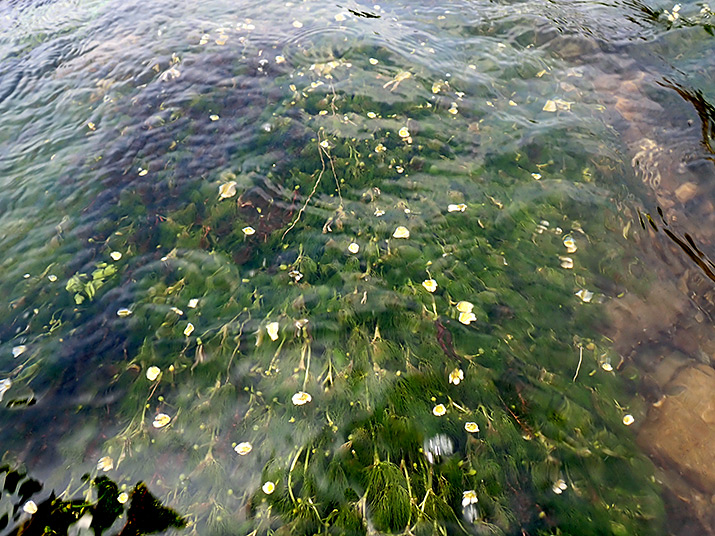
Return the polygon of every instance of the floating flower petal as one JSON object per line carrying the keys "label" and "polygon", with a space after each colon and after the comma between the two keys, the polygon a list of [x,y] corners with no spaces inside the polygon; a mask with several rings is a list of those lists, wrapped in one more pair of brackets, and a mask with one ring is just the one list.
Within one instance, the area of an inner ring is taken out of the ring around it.
{"label": "floating flower petal", "polygon": [[434,415],[439,417],[445,415],[446,413],[446,407],[442,404],[437,404],[439,405],[435,405],[432,411]]}
{"label": "floating flower petal", "polygon": [[466,431],[472,433],[476,433],[480,431],[479,426],[474,422],[466,422],[464,427]]}
{"label": "floating flower petal", "polygon": [[474,313],[470,312],[467,313],[461,312],[458,318],[459,322],[465,325],[469,325],[471,322],[476,321],[476,317]]}
{"label": "floating flower petal", "polygon": [[478,498],[474,490],[467,490],[463,492],[462,505],[464,507],[478,502]]}
{"label": "floating flower petal", "polygon": [[591,292],[585,289],[582,289],[575,293],[576,297],[577,295],[583,302],[587,303],[591,302],[592,299],[594,295],[593,292]]}
{"label": "floating flower petal", "polygon": [[152,424],[155,428],[163,428],[171,422],[171,417],[164,413],[158,413],[155,418]]}
{"label": "floating flower petal", "polygon": [[308,393],[303,391],[299,391],[292,396],[292,403],[297,406],[303,405],[312,401],[312,396]]}
{"label": "floating flower petal", "polygon": [[613,369],[611,363],[607,362],[603,362],[601,365],[601,367],[604,371],[611,372]]}
{"label": "floating flower petal", "polygon": [[574,265],[574,263],[572,258],[563,256],[559,256],[560,264],[562,268],[567,269],[572,269]]}
{"label": "floating flower petal", "polygon": [[31,500],[28,500],[23,506],[23,511],[28,514],[33,515],[38,511],[38,508],[35,502]]}
{"label": "floating flower petal", "polygon": [[280,327],[278,322],[272,322],[266,325],[266,331],[272,341],[276,341],[278,338],[279,331],[279,327]]}
{"label": "floating flower petal", "polygon": [[[218,115],[214,114],[213,114],[209,117],[211,121],[217,121],[221,118]],[[220,44],[224,44],[225,42],[224,40],[224,43],[219,43]],[[218,43],[218,39],[217,42]]]}
{"label": "floating flower petal", "polygon": [[398,135],[402,138],[408,138],[410,137],[410,133],[408,128],[407,127],[403,127],[398,131]]}
{"label": "floating flower petal", "polygon": [[255,229],[250,226],[247,226],[242,229],[242,231],[243,233],[248,236],[255,234]]}
{"label": "floating flower petal", "polygon": [[106,472],[111,470],[114,467],[112,458],[108,456],[104,456],[98,461],[97,466],[97,470]]}
{"label": "floating flower petal", "polygon": [[121,309],[117,310],[117,316],[122,317],[126,317],[131,315],[132,313],[133,312],[129,309],[127,308],[119,308]]}
{"label": "floating flower petal", "polygon": [[576,252],[578,248],[577,247],[574,240],[571,236],[568,235],[563,238],[563,243],[566,248],[568,253],[571,254]]}
{"label": "floating flower petal", "polygon": [[235,452],[242,456],[244,456],[251,452],[253,447],[252,446],[250,442],[241,442],[234,448]]}
{"label": "floating flower petal", "polygon": [[199,299],[195,298],[189,300],[188,305],[189,308],[196,308],[199,302]]}
{"label": "floating flower petal", "polygon": [[410,232],[406,227],[402,226],[398,226],[395,230],[393,234],[393,237],[399,239],[406,239],[410,237]]}
{"label": "floating flower petal", "polygon": [[541,109],[544,111],[550,112],[554,112],[558,109],[556,103],[552,100],[547,100],[543,108]]}
{"label": "floating flower petal", "polygon": [[466,210],[467,206],[466,204],[449,204],[448,207],[448,212],[463,212]]}
{"label": "floating flower petal", "polygon": [[629,426],[634,423],[635,419],[634,418],[631,414],[626,414],[623,418],[623,424],[627,426]]}
{"label": "floating flower petal", "polygon": [[348,247],[348,251],[353,254],[354,254],[358,253],[360,248],[358,244],[354,242],[352,242]]}
{"label": "floating flower petal", "polygon": [[14,358],[15,358],[22,354],[26,351],[27,347],[26,345],[19,345],[12,348],[12,354]]}
{"label": "floating flower petal", "polygon": [[424,281],[423,280],[422,285],[428,292],[433,293],[435,292],[438,286],[437,282],[433,279],[428,279]]}
{"label": "floating flower petal", "polygon": [[110,253],[110,257],[115,261],[119,261],[122,257],[122,253],[117,251],[114,251]]}
{"label": "floating flower petal", "polygon": [[152,366],[147,369],[146,374],[146,378],[150,381],[155,381],[159,376],[161,372],[160,368],[156,366]]}
{"label": "floating flower petal", "polygon": [[275,483],[271,481],[268,481],[263,484],[262,489],[263,492],[268,495],[272,494],[275,490]]}
{"label": "floating flower petal", "polygon": [[561,494],[566,490],[568,486],[563,479],[558,479],[554,484],[552,488],[552,491],[556,494]]}
{"label": "floating flower petal", "polygon": [[457,303],[456,307],[459,312],[464,313],[468,313],[472,312],[474,306],[471,302],[465,301],[461,301]]}
{"label": "floating flower petal", "polygon": [[219,189],[219,193],[220,199],[230,198],[236,195],[237,191],[236,187],[237,183],[235,181],[231,181],[220,185]]}
{"label": "floating flower petal", "polygon": [[193,324],[189,322],[183,332],[185,336],[189,336],[193,333],[194,329],[194,325]]}
{"label": "floating flower petal", "polygon": [[449,383],[456,385],[458,385],[463,379],[464,381],[464,374],[461,368],[456,368],[450,373],[449,378]]}

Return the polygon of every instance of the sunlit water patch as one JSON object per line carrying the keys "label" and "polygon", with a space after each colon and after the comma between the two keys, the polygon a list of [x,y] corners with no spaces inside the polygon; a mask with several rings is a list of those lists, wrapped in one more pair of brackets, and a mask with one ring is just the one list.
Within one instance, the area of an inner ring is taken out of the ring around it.
{"label": "sunlit water patch", "polygon": [[[98,515],[104,491],[118,500],[113,531],[129,523],[140,534],[136,511],[150,500],[167,522],[156,530],[185,523],[195,533],[423,533],[664,534],[684,483],[667,481],[671,449],[645,450],[636,438],[683,389],[669,391],[670,374],[704,360],[709,348],[711,234],[689,217],[709,214],[705,176],[712,173],[709,56],[710,13],[702,6],[648,6],[638,3],[398,3],[339,6],[308,2],[287,5],[81,2],[19,3],[2,8],[0,105],[2,281],[7,305],[0,314],[0,386],[7,475],[22,464],[45,485],[11,500],[10,528],[30,518],[54,490],[67,502],[94,486],[76,516]],[[707,487],[712,470],[701,458],[687,458],[686,471],[694,498]],[[697,344],[666,336],[675,324]],[[697,525],[707,511],[692,509],[683,515]],[[655,351],[663,354],[658,368],[648,359]],[[667,304],[646,315],[663,294]]]}

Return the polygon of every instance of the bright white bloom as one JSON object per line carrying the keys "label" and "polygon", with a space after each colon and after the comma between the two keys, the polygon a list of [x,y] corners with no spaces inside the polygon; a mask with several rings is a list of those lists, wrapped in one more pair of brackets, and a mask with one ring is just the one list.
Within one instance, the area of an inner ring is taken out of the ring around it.
{"label": "bright white bloom", "polygon": [[448,212],[463,212],[467,209],[467,205],[462,203],[463,204],[449,204],[448,207]]}
{"label": "bright white bloom", "polygon": [[437,282],[433,279],[428,279],[424,281],[423,280],[422,285],[428,292],[433,293],[435,292],[438,286]]}
{"label": "bright white bloom", "polygon": [[469,325],[471,322],[476,321],[476,317],[474,313],[470,312],[466,313],[462,312],[463,313],[460,313],[458,318],[459,322],[465,325]]}
{"label": "bright white bloom", "polygon": [[245,235],[249,236],[255,234],[255,229],[250,226],[247,226],[242,229],[242,230]]}
{"label": "bright white bloom", "polygon": [[189,322],[183,332],[185,336],[189,336],[193,333],[194,329],[195,329],[193,324]]}
{"label": "bright white bloom", "polygon": [[23,507],[23,511],[31,515],[35,514],[38,510],[37,504],[33,502],[35,501],[30,500],[25,503]]}
{"label": "bright white bloom", "polygon": [[112,458],[108,456],[105,456],[98,460],[97,466],[97,470],[106,472],[111,470],[114,467]]}
{"label": "bright white bloom", "polygon": [[131,315],[132,313],[132,311],[130,309],[126,308],[119,308],[121,309],[117,310],[117,315],[120,317],[126,317]]}
{"label": "bright white bloom", "polygon": [[443,404],[439,404],[435,406],[434,407],[432,411],[434,415],[440,417],[446,414],[446,408]]}
{"label": "bright white bloom", "polygon": [[220,185],[219,190],[219,195],[220,199],[230,198],[236,195],[237,191],[236,186],[237,183],[235,181],[231,181]]}
{"label": "bright white bloom", "polygon": [[594,295],[593,292],[589,291],[585,289],[582,289],[575,293],[576,297],[577,295],[583,302],[587,303],[591,302],[592,299]]}
{"label": "bright white bloom", "polygon": [[279,327],[280,327],[278,322],[272,322],[266,325],[266,331],[272,341],[276,341],[278,338],[279,331]]}
{"label": "bright white bloom", "polygon": [[235,452],[242,456],[244,456],[251,452],[253,447],[252,446],[250,442],[241,442],[234,448]]}
{"label": "bright white bloom", "polygon": [[268,481],[263,484],[262,489],[263,492],[268,495],[272,494],[275,490],[275,483],[271,481]]}
{"label": "bright white bloom", "polygon": [[162,428],[169,424],[171,420],[170,416],[164,413],[158,413],[155,418],[152,424],[156,428]]}
{"label": "bright white bloom", "polygon": [[555,482],[552,488],[552,491],[556,494],[561,494],[566,490],[568,486],[567,485],[563,479],[559,479],[559,480]]}
{"label": "bright white bloom", "polygon": [[402,226],[398,226],[395,230],[393,234],[393,237],[399,239],[406,239],[410,237],[410,232],[406,227]]}
{"label": "bright white bloom", "polygon": [[468,432],[472,433],[476,433],[480,431],[479,426],[474,422],[466,422],[465,425],[465,430]]}
{"label": "bright white bloom", "polygon": [[464,378],[464,374],[461,368],[456,368],[450,373],[449,378],[449,383],[456,385],[458,385]]}
{"label": "bright white bloom", "polygon": [[161,373],[161,369],[156,366],[152,366],[147,369],[146,373],[146,377],[149,381],[153,381],[157,379]]}
{"label": "bright white bloom", "polygon": [[352,242],[348,247],[348,251],[353,254],[357,254],[358,253],[360,248],[358,244],[354,242]]}
{"label": "bright white bloom", "polygon": [[623,424],[627,426],[629,426],[634,423],[635,419],[634,418],[631,414],[626,414],[623,418]]}
{"label": "bright white bloom", "polygon": [[463,492],[462,506],[465,507],[478,502],[478,498],[474,490],[467,490]]}
{"label": "bright white bloom", "polygon": [[110,257],[115,261],[119,261],[122,257],[122,253],[117,251],[113,251],[110,253]]}
{"label": "bright white bloom", "polygon": [[312,401],[312,396],[308,393],[303,391],[299,391],[292,396],[292,403],[297,406],[304,405]]}

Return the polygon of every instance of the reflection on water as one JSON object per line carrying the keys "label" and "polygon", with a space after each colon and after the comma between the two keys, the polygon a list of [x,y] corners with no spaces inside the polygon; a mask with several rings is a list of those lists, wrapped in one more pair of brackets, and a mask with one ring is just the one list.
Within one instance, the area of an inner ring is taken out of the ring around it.
{"label": "reflection on water", "polygon": [[[4,458],[25,465],[70,505],[86,473],[105,472],[120,489],[141,479],[166,504],[185,514],[194,533],[336,533],[655,534],[685,530],[707,532],[712,461],[684,445],[710,418],[712,272],[712,149],[712,13],[703,5],[659,6],[637,2],[443,2],[331,5],[308,2],[291,4],[76,1],[20,2],[0,7],[0,154],[0,262],[6,306],[0,310],[0,380]],[[690,424],[669,430],[670,420]]]}

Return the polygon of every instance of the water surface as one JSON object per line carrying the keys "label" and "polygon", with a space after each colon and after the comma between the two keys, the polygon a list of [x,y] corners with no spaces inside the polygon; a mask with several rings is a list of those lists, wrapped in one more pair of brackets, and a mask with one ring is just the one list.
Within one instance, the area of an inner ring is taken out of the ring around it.
{"label": "water surface", "polygon": [[[2,504],[8,534],[28,519],[27,500],[41,505],[53,491],[63,500],[98,500],[88,481],[104,475],[130,496],[108,534],[118,533],[146,495],[144,488],[181,515],[192,533],[659,534],[709,530],[707,499],[715,470],[696,455],[675,460],[680,444],[653,448],[652,430],[681,393],[708,389],[677,374],[712,369],[713,254],[713,20],[702,3],[610,2],[405,2],[332,4],[321,2],[26,1],[0,6],[0,284],[6,305],[0,309],[3,462],[43,484],[33,495],[7,488]],[[690,423],[688,407],[676,415]]]}

